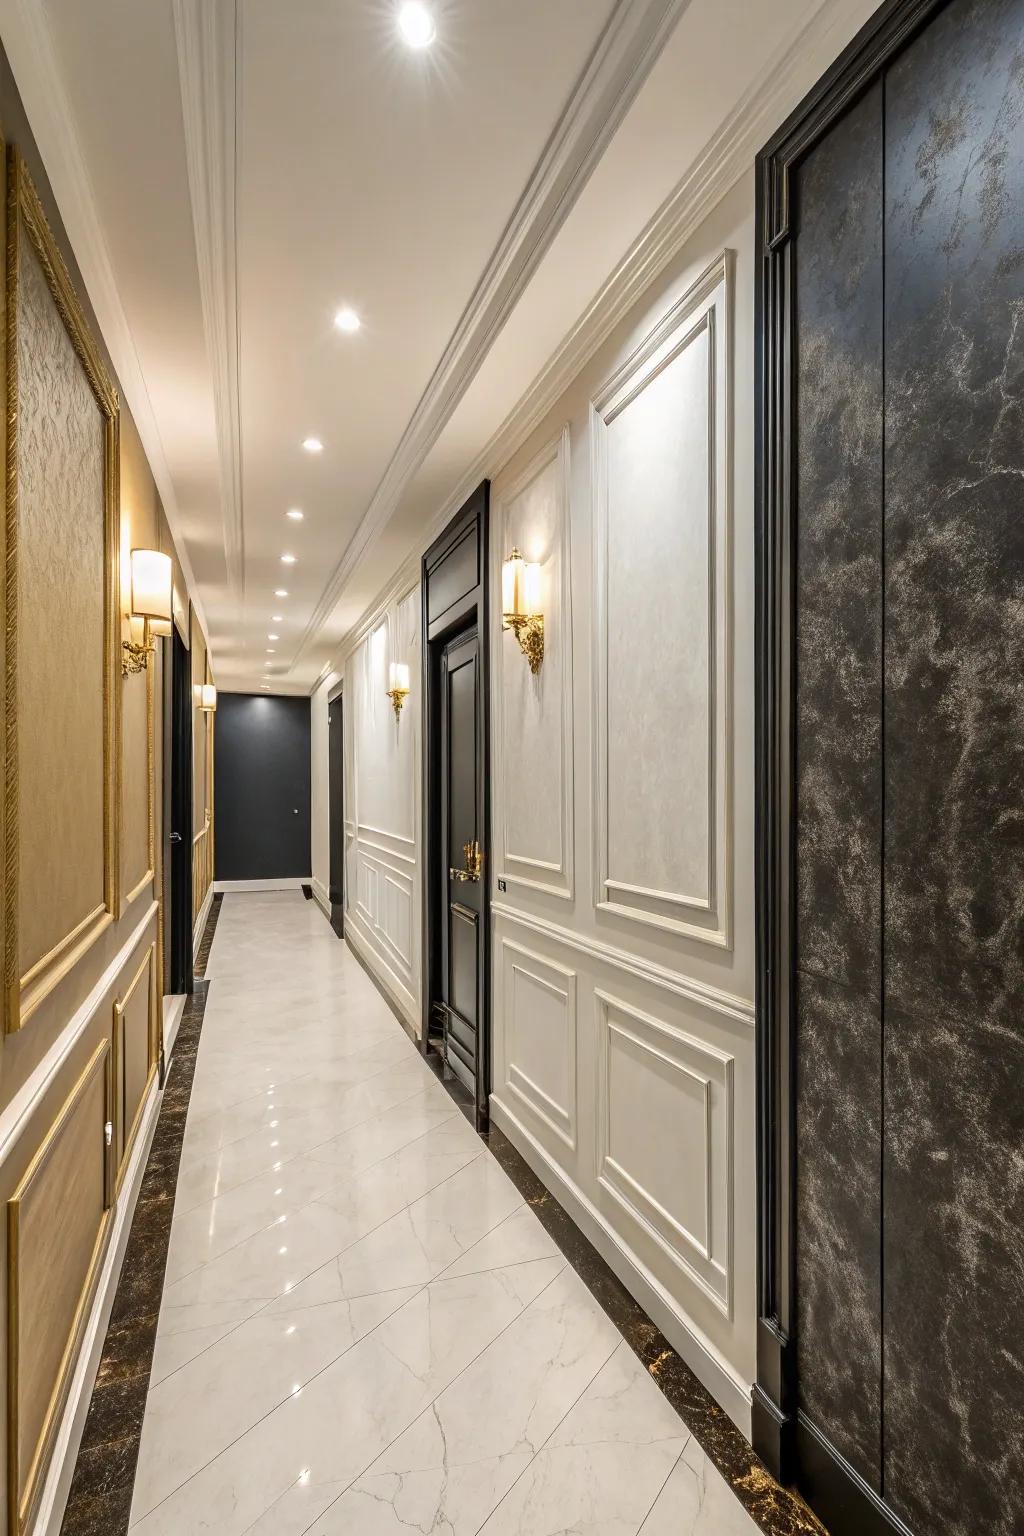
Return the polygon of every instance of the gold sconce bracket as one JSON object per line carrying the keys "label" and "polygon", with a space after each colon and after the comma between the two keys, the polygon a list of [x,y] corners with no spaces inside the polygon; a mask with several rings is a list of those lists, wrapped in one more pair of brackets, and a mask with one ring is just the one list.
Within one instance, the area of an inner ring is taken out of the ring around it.
{"label": "gold sconce bracket", "polygon": [[544,655],[544,620],[542,615],[527,615],[505,614],[503,618],[504,626],[514,632],[520,648],[529,663],[531,673],[536,675],[539,671]]}
{"label": "gold sconce bracket", "polygon": [[121,664],[122,676],[137,675],[147,670],[150,656],[154,653],[155,648],[150,638],[147,625],[142,644],[131,640],[122,640],[122,653]]}
{"label": "gold sconce bracket", "polygon": [[408,688],[394,687],[386,691],[394,709],[397,720],[400,716],[404,701],[410,691]]}

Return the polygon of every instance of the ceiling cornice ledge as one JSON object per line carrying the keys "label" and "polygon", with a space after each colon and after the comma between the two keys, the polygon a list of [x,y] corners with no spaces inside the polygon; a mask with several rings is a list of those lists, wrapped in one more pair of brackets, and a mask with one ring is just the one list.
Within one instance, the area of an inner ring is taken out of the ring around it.
{"label": "ceiling cornice ledge", "polygon": [[184,537],[173,481],[168,467],[159,427],[120,295],[73,116],[41,0],[0,0],[0,34],[60,215],[120,385],[143,444],[175,545],[176,553],[205,634],[209,631]]}
{"label": "ceiling cornice ledge", "polygon": [[[803,77],[829,62],[829,37],[847,16],[857,18],[859,0],[821,0],[817,10],[784,40],[588,305],[545,366],[477,456],[422,533],[388,589],[389,594],[416,573],[419,560],[483,478],[496,475],[529,438],[568,387],[646,289],[683,248],[715,205],[752,167],[757,153],[806,86]],[[376,598],[333,648],[324,670],[341,670],[381,610],[382,599]]]}
{"label": "ceiling cornice ledge", "polygon": [[187,167],[205,340],[213,393],[220,466],[222,515],[226,568],[230,586],[240,600],[244,594],[244,529],[241,466],[236,220],[237,135],[236,25],[241,21],[236,0],[213,4],[206,0],[172,0],[177,50]]}
{"label": "ceiling cornice ledge", "polygon": [[305,653],[332,612],[353,569],[392,516],[404,490],[448,422],[651,69],[689,0],[618,0],[613,11],[471,297],[355,533],[329,579],[304,631],[292,665]]}

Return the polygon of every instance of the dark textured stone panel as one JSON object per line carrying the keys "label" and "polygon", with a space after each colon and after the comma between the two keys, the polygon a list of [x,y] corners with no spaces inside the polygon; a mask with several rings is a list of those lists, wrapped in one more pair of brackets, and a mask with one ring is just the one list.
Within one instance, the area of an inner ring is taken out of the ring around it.
{"label": "dark textured stone panel", "polygon": [[920,1536],[1021,1536],[1024,1519],[1024,1038],[984,1024],[967,1032],[951,1018],[912,1017],[890,1007],[886,1016],[884,1219],[885,1483],[887,1500]]}
{"label": "dark textured stone panel", "polygon": [[800,1408],[872,1487],[881,1488],[881,1146],[882,1130],[881,1025],[879,1004],[841,985],[801,975],[796,982],[797,1058],[797,1339]]}
{"label": "dark textured stone panel", "polygon": [[967,1029],[982,1019],[1018,1030],[1024,979],[1024,512],[1024,9],[1022,0],[962,1],[947,8],[891,70],[887,84],[886,359],[886,998],[926,1016],[954,1014]]}
{"label": "dark textured stone panel", "polygon": [[1024,1093],[1024,881],[1024,225],[1024,0],[953,0],[894,66],[887,79],[886,357],[885,1286],[885,1485],[888,1500],[920,1536],[1009,1536],[1024,1529]]}
{"label": "dark textured stone panel", "polygon": [[796,967],[877,994],[880,985],[882,585],[883,394],[882,321],[882,90],[879,84],[850,112],[802,164],[796,185],[799,231],[795,255],[797,433],[796,454]]}

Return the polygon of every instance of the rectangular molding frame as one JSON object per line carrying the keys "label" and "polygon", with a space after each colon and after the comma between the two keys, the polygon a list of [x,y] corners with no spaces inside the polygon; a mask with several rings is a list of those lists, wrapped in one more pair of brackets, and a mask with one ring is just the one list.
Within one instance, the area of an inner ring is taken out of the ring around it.
{"label": "rectangular molding frame", "polygon": [[146,755],[148,835],[147,869],[143,876],[124,896],[123,902],[124,908],[129,906],[154,882],[156,871],[155,784],[155,658],[151,658],[151,663],[145,670],[146,702]]}
{"label": "rectangular molding frame", "polygon": [[[155,939],[149,946],[123,995],[114,1001],[112,1032],[113,1049],[114,1127],[113,1149],[116,1155],[119,1135],[124,1138],[115,1172],[115,1196],[119,1194],[148,1102],[152,1085],[157,1073],[159,1045],[159,1019],[157,1007],[157,945]],[[127,1007],[148,972],[147,1025],[147,1075],[145,1085],[130,1126],[126,1124],[127,1109],[123,1076],[125,1060],[124,1024]]]}
{"label": "rectangular molding frame", "polygon": [[[119,399],[103,364],[36,191],[18,149],[7,150],[6,305],[5,352],[7,435],[7,472],[5,518],[5,628],[3,845],[4,851],[4,1033],[11,1033],[26,1025],[31,1014],[120,913],[121,707],[119,656]],[[19,864],[18,848],[19,782],[17,715],[18,651],[18,559],[19,505],[17,463],[19,410],[18,343],[19,252],[22,229],[31,240],[59,314],[104,420],[104,663],[103,676],[104,900],[21,976],[18,949]]]}
{"label": "rectangular molding frame", "polygon": [[[596,1175],[600,1186],[630,1218],[639,1223],[673,1262],[729,1318],[732,1314],[734,1195],[733,1166],[734,1058],[704,1041],[649,1014],[597,987],[594,992],[598,1013],[598,1095]],[[677,1219],[615,1159],[610,1139],[611,1082],[611,1044],[615,1035],[652,1060],[697,1084],[703,1098],[705,1159],[704,1189],[707,1241],[703,1242]],[[715,1200],[712,1085],[717,1084],[724,1100],[724,1164],[719,1182],[726,1202],[725,1253],[720,1258],[715,1249],[712,1227]]]}
{"label": "rectangular molding frame", "polygon": [[499,832],[501,868],[492,872],[510,883],[571,901],[574,897],[574,742],[573,719],[573,648],[571,578],[570,432],[566,424],[556,438],[544,445],[496,503],[495,510],[499,544],[491,576],[496,630],[493,653],[493,697],[499,701],[502,742],[505,746],[504,681],[508,655],[514,665],[525,665],[511,637],[506,638],[501,629],[501,566],[513,543],[510,527],[512,505],[552,462],[558,465],[559,629],[562,700],[560,756],[560,860],[553,864],[512,852],[506,791],[507,777],[503,751],[496,752],[493,768]]}
{"label": "rectangular molding frame", "polygon": [[[599,390],[592,401],[590,418],[594,509],[594,708],[593,767],[594,789],[594,898],[596,909],[725,949],[731,948],[732,732],[731,701],[731,492],[733,444],[731,384],[733,253],[723,251]],[[708,809],[709,901],[679,892],[658,891],[614,881],[609,868],[608,755],[609,751],[607,594],[608,586],[608,492],[606,428],[660,371],[675,359],[695,333],[705,327],[710,331],[709,428],[711,475],[709,518],[709,680],[709,805]]]}
{"label": "rectangular molding frame", "polygon": [[34,1448],[23,1488],[21,1484],[19,1461],[19,1429],[21,1366],[19,1355],[20,1296],[20,1239],[21,1209],[38,1175],[44,1168],[80,1100],[100,1069],[105,1074],[104,1102],[107,1121],[112,1118],[112,1094],[110,1041],[107,1037],[99,1043],[43,1139],[7,1205],[7,1284],[8,1394],[7,1398],[8,1528],[11,1536],[20,1536],[28,1529],[61,1415],[107,1243],[114,1200],[111,1148],[105,1158],[104,1208],[82,1290],[77,1303],[38,1442]]}
{"label": "rectangular molding frame", "polygon": [[[506,1044],[506,1088],[533,1118],[539,1121],[571,1151],[575,1152],[577,1145],[577,1101],[578,1097],[577,1040],[578,1026],[576,973],[543,955],[506,938],[501,939],[502,976],[504,989],[504,1033]],[[569,1103],[561,1105],[514,1062],[517,1034],[515,996],[516,975],[521,974],[563,1002],[566,1024]]]}

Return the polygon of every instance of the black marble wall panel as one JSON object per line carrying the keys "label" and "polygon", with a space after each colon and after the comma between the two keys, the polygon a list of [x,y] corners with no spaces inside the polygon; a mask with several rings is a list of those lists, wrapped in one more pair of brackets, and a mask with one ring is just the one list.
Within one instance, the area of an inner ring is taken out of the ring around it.
{"label": "black marble wall panel", "polygon": [[797,456],[795,769],[796,791],[797,1287],[797,1343],[801,1409],[873,1487],[880,1487],[881,1341],[881,1035],[880,1002],[883,369],[882,340],[882,90],[880,84],[856,106],[802,164],[797,182],[796,317]]}
{"label": "black marble wall panel", "polygon": [[1024,1525],[1024,878],[1024,0],[953,0],[890,69],[886,80],[885,947],[884,1263],[885,1485],[887,1499],[920,1536],[1010,1536]]}

